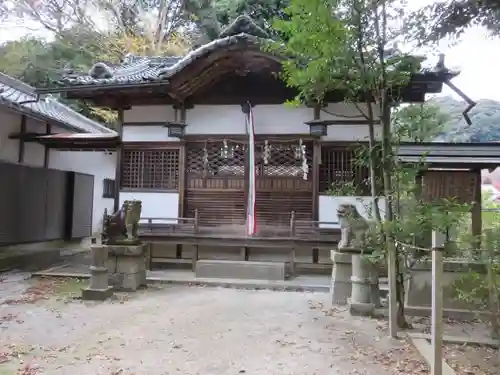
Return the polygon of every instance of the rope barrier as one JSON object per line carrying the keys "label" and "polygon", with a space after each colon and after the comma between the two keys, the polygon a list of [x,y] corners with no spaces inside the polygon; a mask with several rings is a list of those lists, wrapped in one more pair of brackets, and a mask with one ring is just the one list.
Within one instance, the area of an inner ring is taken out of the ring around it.
{"label": "rope barrier", "polygon": [[[398,245],[404,247],[413,248],[411,249],[429,252],[431,252],[434,250],[431,248],[425,248],[414,245],[401,242],[402,241],[395,240],[396,245]],[[467,251],[472,251],[477,252],[488,251],[490,250],[486,249],[482,248],[483,249],[462,249],[460,250]]]}

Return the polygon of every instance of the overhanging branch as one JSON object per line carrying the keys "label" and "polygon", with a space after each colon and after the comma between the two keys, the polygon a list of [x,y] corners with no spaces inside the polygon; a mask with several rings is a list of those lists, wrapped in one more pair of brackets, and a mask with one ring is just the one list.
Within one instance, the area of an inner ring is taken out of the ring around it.
{"label": "overhanging branch", "polygon": [[466,109],[462,112],[462,114],[466,122],[469,126],[473,123],[472,122],[468,114],[476,105],[477,103],[474,101],[463,92],[450,81],[448,80],[447,80],[443,82],[447,85],[456,93],[463,99],[468,103],[468,105]]}

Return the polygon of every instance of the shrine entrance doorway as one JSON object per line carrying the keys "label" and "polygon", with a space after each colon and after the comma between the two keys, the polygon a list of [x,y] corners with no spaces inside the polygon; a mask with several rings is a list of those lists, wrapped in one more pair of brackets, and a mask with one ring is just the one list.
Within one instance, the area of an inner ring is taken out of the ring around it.
{"label": "shrine entrance doorway", "polygon": [[[247,201],[249,184],[248,144],[246,140],[207,140],[186,143],[186,177],[185,212],[187,217],[193,217],[197,210],[200,226],[224,228],[234,234],[246,234]],[[255,145],[257,235],[277,236],[289,231],[292,212],[297,220],[313,220],[313,180],[312,165],[313,141],[292,140],[275,138],[271,140],[257,139]]]}
{"label": "shrine entrance doorway", "polygon": [[246,166],[247,154],[246,143],[238,140],[215,140],[208,139],[197,141],[189,141],[186,145],[186,177],[185,212],[187,217],[194,217],[197,210],[200,227],[219,227],[230,228],[238,234],[243,234],[245,229],[246,209],[247,170]]}
{"label": "shrine entrance doorway", "polygon": [[257,171],[256,182],[256,199],[257,229],[259,235],[271,236],[277,232],[289,231],[292,212],[297,220],[313,220],[313,180],[312,165],[313,141],[291,140],[283,140],[276,138],[271,140],[260,140],[256,142],[256,167]]}

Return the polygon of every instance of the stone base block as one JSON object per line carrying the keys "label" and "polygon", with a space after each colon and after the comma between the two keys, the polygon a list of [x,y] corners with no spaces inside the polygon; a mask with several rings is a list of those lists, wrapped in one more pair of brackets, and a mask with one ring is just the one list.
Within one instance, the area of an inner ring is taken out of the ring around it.
{"label": "stone base block", "polygon": [[103,301],[109,298],[113,295],[113,287],[109,287],[106,289],[94,289],[88,288],[82,289],[82,299],[84,300]]}
{"label": "stone base block", "polygon": [[108,265],[109,284],[113,286],[115,290],[126,291],[135,291],[142,286],[146,284],[146,265],[145,261],[147,245],[145,244],[135,246],[123,246],[119,245],[107,246],[109,257],[107,265]]}
{"label": "stone base block", "polygon": [[101,245],[106,248],[110,257],[113,256],[144,256],[147,246],[146,244],[140,244],[136,245]]}
{"label": "stone base block", "polygon": [[146,278],[146,271],[141,271],[134,273],[114,273],[109,275],[109,285],[113,286],[115,290],[124,291],[135,291],[142,286],[146,286],[147,283]]}
{"label": "stone base block", "polygon": [[266,280],[285,280],[285,262],[264,262],[242,261],[212,260],[200,260],[196,262],[195,274],[197,278],[222,278],[243,279]]}
{"label": "stone base block", "polygon": [[146,273],[144,272],[136,272],[138,273],[134,273],[124,274],[123,277],[121,287],[121,289],[128,291],[135,291],[146,284],[145,281],[146,277]]}
{"label": "stone base block", "polygon": [[332,304],[337,305],[346,305],[348,300],[351,296],[352,287],[350,279],[352,275],[352,254],[346,254],[337,252],[332,250],[331,253],[331,259],[333,263],[331,284],[330,291],[332,298]]}
{"label": "stone base block", "polygon": [[349,311],[352,316],[373,316],[375,312],[375,304],[371,303],[364,303],[354,302],[349,299],[348,303]]}

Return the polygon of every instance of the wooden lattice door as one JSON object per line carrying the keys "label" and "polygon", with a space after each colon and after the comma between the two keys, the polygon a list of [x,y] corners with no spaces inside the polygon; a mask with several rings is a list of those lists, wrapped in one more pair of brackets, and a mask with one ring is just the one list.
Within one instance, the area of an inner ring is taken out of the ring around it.
{"label": "wooden lattice door", "polygon": [[203,226],[221,226],[234,225],[239,226],[244,225],[246,216],[246,186],[245,182],[246,178],[245,162],[246,158],[246,144],[232,141],[206,141],[189,142],[186,147],[187,152],[186,169],[186,193],[185,200],[187,216],[194,217],[194,211],[198,210],[199,223]]}
{"label": "wooden lattice door", "polygon": [[257,224],[258,229],[279,227],[288,228],[292,211],[295,212],[295,217],[300,220],[313,220],[313,196],[312,165],[313,143],[296,141],[277,141],[259,142],[256,146],[256,166],[257,170],[256,189],[256,202]]}

